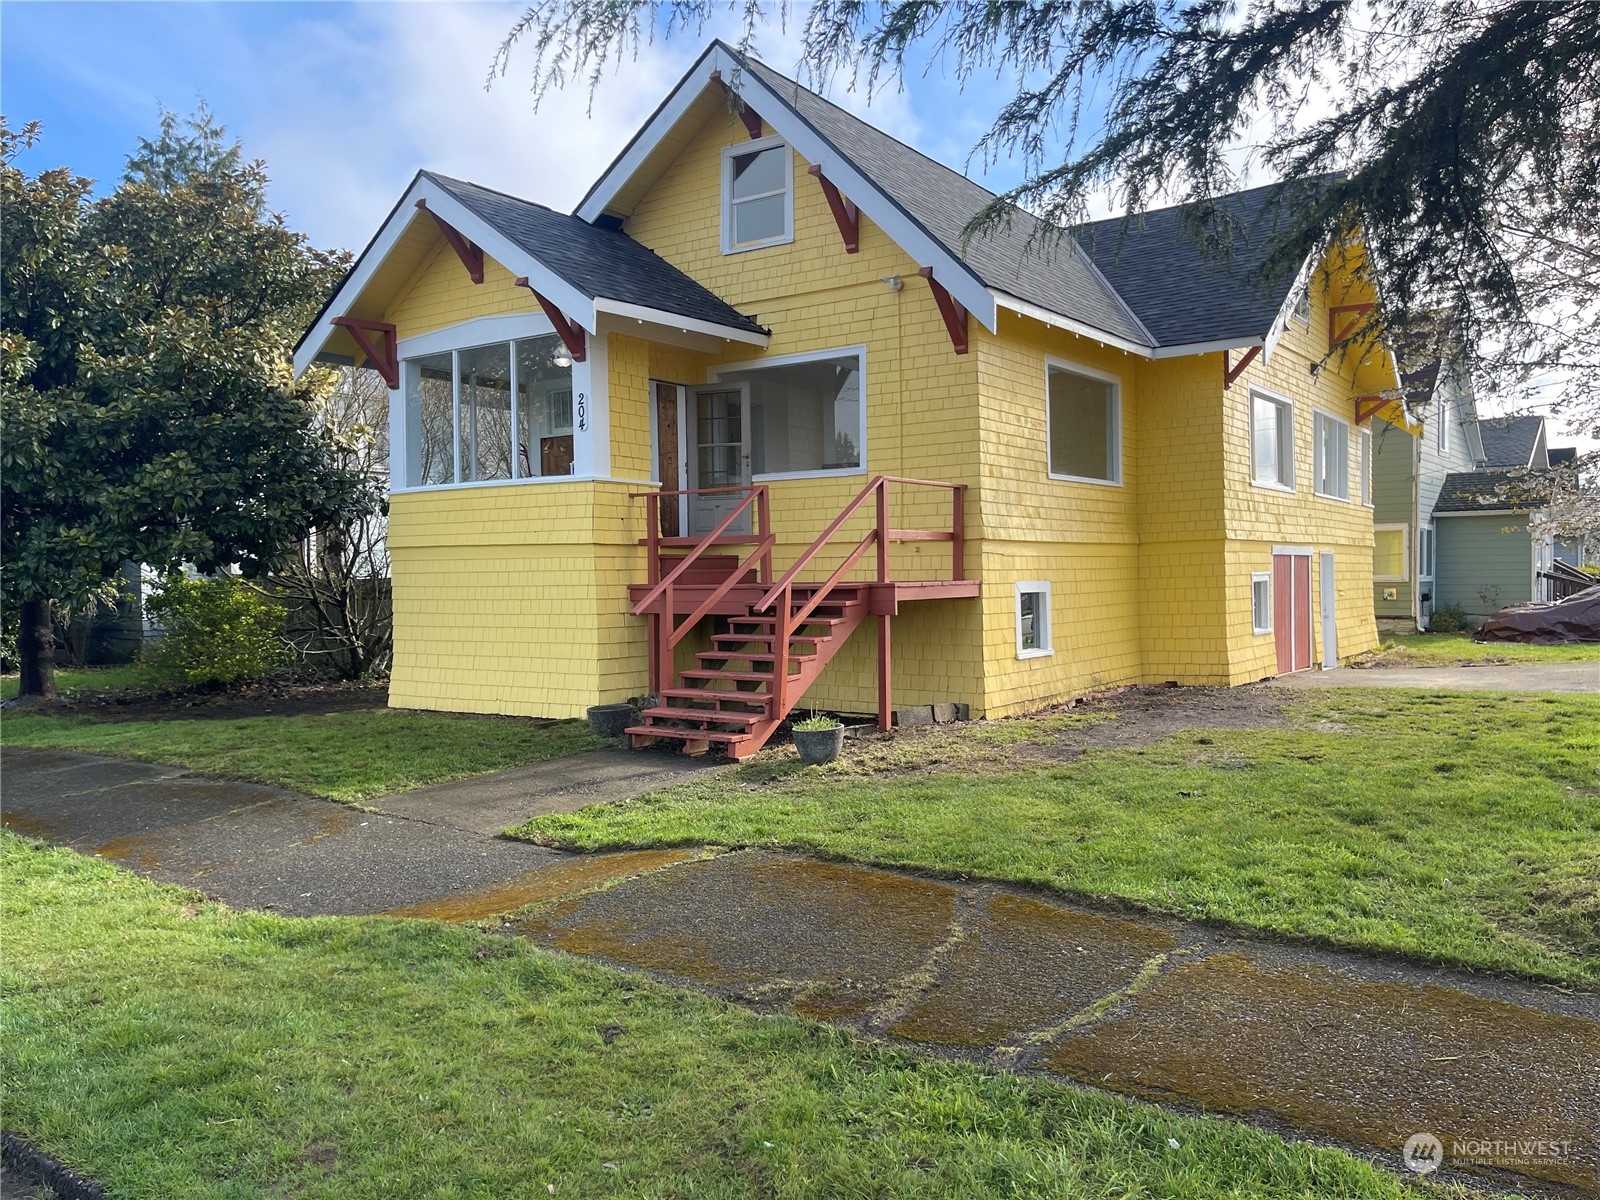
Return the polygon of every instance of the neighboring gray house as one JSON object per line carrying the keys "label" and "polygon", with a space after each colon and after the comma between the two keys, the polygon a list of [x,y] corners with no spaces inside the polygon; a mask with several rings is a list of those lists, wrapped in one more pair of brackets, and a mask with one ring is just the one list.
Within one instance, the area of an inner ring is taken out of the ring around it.
{"label": "neighboring gray house", "polygon": [[1473,626],[1504,606],[1549,598],[1547,586],[1538,576],[1549,569],[1556,553],[1552,535],[1534,536],[1530,530],[1530,519],[1548,497],[1540,478],[1524,472],[1548,470],[1550,458],[1544,419],[1538,416],[1483,419],[1478,424],[1485,457],[1480,469],[1453,473],[1446,478],[1433,511],[1437,533],[1437,574],[1434,606],[1460,605]]}
{"label": "neighboring gray house", "polygon": [[1372,423],[1372,487],[1374,531],[1373,601],[1380,629],[1408,631],[1425,628],[1435,604],[1437,547],[1433,515],[1438,497],[1451,474],[1472,471],[1485,459],[1473,393],[1465,373],[1438,359],[1403,374],[1408,410],[1424,426],[1420,438],[1377,418]]}

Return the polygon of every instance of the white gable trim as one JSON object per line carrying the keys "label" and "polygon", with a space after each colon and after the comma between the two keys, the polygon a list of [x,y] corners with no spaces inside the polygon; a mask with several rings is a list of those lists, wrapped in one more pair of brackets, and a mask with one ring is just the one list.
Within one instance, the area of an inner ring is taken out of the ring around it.
{"label": "white gable trim", "polygon": [[719,41],[712,44],[580,203],[575,215],[591,222],[597,219],[710,83],[711,71],[720,71],[724,80],[737,80],[739,92],[746,102],[809,163],[820,166],[825,176],[919,265],[934,267],[934,278],[990,332],[996,332],[998,307],[994,296],[974,271],[917,223],[889,195],[854,168],[850,161]]}

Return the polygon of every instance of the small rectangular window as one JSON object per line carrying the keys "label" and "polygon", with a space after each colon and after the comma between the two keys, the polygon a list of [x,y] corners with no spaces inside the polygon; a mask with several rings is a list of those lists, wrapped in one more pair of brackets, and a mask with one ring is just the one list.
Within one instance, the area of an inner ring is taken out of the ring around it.
{"label": "small rectangular window", "polygon": [[1252,582],[1252,620],[1253,632],[1258,635],[1273,633],[1272,588],[1272,577],[1270,573],[1253,573],[1251,578]]}
{"label": "small rectangular window", "polygon": [[1407,580],[1407,527],[1403,525],[1375,526],[1374,539],[1373,577],[1375,581],[1400,582]]}
{"label": "small rectangular window", "polygon": [[1343,500],[1349,499],[1348,459],[1349,424],[1325,413],[1317,412],[1314,418],[1315,459],[1314,490],[1318,496]]}
{"label": "small rectangular window", "polygon": [[1292,312],[1293,318],[1303,324],[1309,326],[1311,305],[1310,286],[1309,281],[1297,294]]}
{"label": "small rectangular window", "polygon": [[1052,654],[1050,604],[1050,583],[1046,581],[1025,581],[1016,584],[1016,637],[1018,658],[1028,658]]}
{"label": "small rectangular window", "polygon": [[1120,407],[1117,383],[1054,363],[1047,366],[1047,426],[1050,475],[1066,479],[1110,483],[1120,483]]}
{"label": "small rectangular window", "polygon": [[1436,447],[1441,454],[1447,453],[1449,446],[1448,419],[1448,405],[1444,394],[1439,394],[1435,399]]}
{"label": "small rectangular window", "polygon": [[1362,504],[1370,507],[1372,503],[1373,437],[1371,429],[1363,429],[1360,434],[1360,498]]}
{"label": "small rectangular window", "polygon": [[1433,526],[1422,526],[1419,530],[1418,557],[1418,580],[1431,580],[1434,575],[1434,558],[1435,536]]}
{"label": "small rectangular window", "polygon": [[722,247],[724,254],[790,242],[793,238],[792,154],[788,145],[774,138],[759,142],[733,146],[724,150]]}
{"label": "small rectangular window", "polygon": [[1252,443],[1253,477],[1256,483],[1290,489],[1294,486],[1293,408],[1289,401],[1261,393],[1252,393]]}

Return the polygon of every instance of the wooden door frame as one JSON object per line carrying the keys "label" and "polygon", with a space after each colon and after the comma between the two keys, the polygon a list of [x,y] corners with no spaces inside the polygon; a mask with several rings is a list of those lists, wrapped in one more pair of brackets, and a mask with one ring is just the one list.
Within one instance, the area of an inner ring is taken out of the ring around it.
{"label": "wooden door frame", "polygon": [[[678,479],[677,488],[681,490],[688,486],[687,419],[687,403],[692,386],[669,380],[652,378],[648,380],[650,402],[651,475],[654,482],[661,484],[660,458],[661,450],[658,387],[668,387],[675,390],[678,409],[677,434],[675,451]],[[677,502],[680,533],[688,527],[688,496],[678,496]]]}

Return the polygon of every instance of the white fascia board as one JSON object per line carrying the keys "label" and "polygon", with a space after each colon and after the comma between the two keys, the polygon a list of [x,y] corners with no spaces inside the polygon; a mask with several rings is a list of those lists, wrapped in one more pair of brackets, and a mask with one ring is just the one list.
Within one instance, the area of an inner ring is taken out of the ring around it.
{"label": "white fascia board", "polygon": [[766,348],[769,343],[770,335],[684,316],[672,312],[598,296],[593,302],[595,312],[678,329],[685,332],[706,334],[711,336]]}
{"label": "white fascia board", "polygon": [[1151,347],[1132,342],[998,290],[991,289],[991,294],[997,306],[1027,317],[1033,318],[1053,327],[1064,329],[1108,346],[1148,358],[1156,356],[1159,352]]}
{"label": "white fascia board", "polygon": [[294,370],[297,377],[311,365],[336,329],[332,319],[346,314],[413,221],[422,217],[415,207],[417,199],[425,200],[428,207],[505,268],[523,276],[569,318],[593,333],[595,322],[594,302],[489,226],[438,185],[420,173],[390,215],[295,353]]}
{"label": "white fascia board", "polygon": [[1320,261],[1324,251],[1320,250],[1308,256],[1301,266],[1263,342],[1262,362],[1269,362],[1280,338],[1285,333],[1301,288],[1309,288],[1311,275],[1316,263]]}
{"label": "white fascia board", "polygon": [[974,271],[913,219],[893,199],[859,171],[780,96],[718,44],[714,43],[580,205],[577,215],[591,222],[597,218],[708,85],[711,71],[720,71],[724,81],[737,77],[741,97],[807,162],[820,167],[825,176],[919,265],[933,267],[935,279],[992,334],[998,328],[996,299]]}

